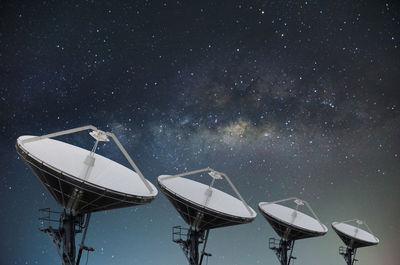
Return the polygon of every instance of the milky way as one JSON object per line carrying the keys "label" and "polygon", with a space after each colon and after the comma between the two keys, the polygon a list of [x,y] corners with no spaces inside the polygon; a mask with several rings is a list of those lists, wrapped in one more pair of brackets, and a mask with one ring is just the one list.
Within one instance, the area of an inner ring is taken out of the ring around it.
{"label": "milky way", "polygon": [[[399,3],[392,1],[69,1],[8,1],[0,4],[0,123],[2,136],[0,142],[1,194],[1,264],[52,264],[60,262],[55,249],[48,237],[37,229],[37,209],[46,207],[59,208],[49,194],[16,154],[14,146],[18,136],[26,134],[39,135],[89,124],[116,134],[147,178],[155,184],[158,175],[179,173],[208,166],[227,173],[253,209],[261,201],[271,201],[294,196],[308,200],[322,222],[329,227],[331,222],[357,218],[365,220],[381,241],[378,246],[359,250],[359,264],[396,264],[400,258],[398,251],[400,184],[399,178],[400,116],[399,108],[400,32]],[[89,257],[89,264],[187,264],[179,247],[171,242],[171,226],[185,224],[163,195],[159,195],[152,204],[94,214],[86,242],[97,250]],[[268,237],[277,236],[260,214],[252,224],[212,230],[207,248],[212,254],[208,264],[278,264],[274,253],[268,250]],[[332,230],[324,237],[299,241],[295,247],[296,264],[345,264],[337,252],[341,242]],[[121,163],[126,163],[114,145],[101,145],[97,151]],[[89,135],[82,134],[62,139],[87,148],[92,145]],[[228,189],[224,183],[216,183],[217,188]]]}

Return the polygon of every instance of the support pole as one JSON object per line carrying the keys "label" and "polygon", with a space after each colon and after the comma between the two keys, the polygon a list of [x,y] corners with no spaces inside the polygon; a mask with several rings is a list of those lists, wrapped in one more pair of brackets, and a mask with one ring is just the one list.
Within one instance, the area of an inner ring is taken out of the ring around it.
{"label": "support pole", "polygon": [[192,265],[198,265],[199,263],[199,249],[198,251],[199,245],[199,239],[201,231],[198,231],[190,229],[189,232],[189,245],[190,263]]}
{"label": "support pole", "polygon": [[61,221],[59,230],[62,241],[62,257],[63,265],[75,265],[75,257],[76,253],[75,242],[75,218],[72,213],[68,213],[64,211],[61,216]]}
{"label": "support pole", "polygon": [[288,264],[287,261],[287,250],[288,252],[287,248],[288,242],[285,240],[283,240],[281,246],[281,263],[282,265],[286,265]]}

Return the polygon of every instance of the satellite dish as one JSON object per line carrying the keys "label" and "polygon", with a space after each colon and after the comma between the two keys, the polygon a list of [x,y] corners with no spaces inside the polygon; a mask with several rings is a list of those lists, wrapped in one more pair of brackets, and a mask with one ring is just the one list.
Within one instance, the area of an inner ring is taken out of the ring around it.
{"label": "satellite dish", "polygon": [[[357,248],[366,247],[376,245],[379,243],[379,239],[372,233],[365,221],[363,221],[356,219],[340,222],[333,222],[332,227],[345,244],[347,248],[341,247],[339,248],[339,252],[345,259],[347,264],[353,264],[355,260],[355,256]],[[364,225],[368,232],[359,227]],[[347,223],[353,223],[356,225],[351,225]]]}
{"label": "satellite dish", "polygon": [[[260,211],[276,232],[279,236],[288,240],[297,240],[312,237],[321,236],[327,233],[328,230],[326,226],[321,223],[318,218],[314,218],[301,212],[297,209],[290,208],[276,203],[272,203],[260,202],[259,207]],[[304,201],[297,199],[293,199],[297,205],[297,206],[304,205]],[[302,203],[296,203],[297,200]]]}
{"label": "satellite dish", "polygon": [[[173,236],[174,242],[180,243],[188,259],[190,264],[202,264],[203,256],[207,254],[203,251],[199,262],[198,249],[199,243],[204,242],[204,249],[208,236],[209,230],[216,228],[248,223],[254,220],[256,216],[256,212],[251,208],[246,203],[226,174],[214,170],[210,168],[207,168],[176,175],[162,175],[158,177],[158,184],[162,192],[173,205],[181,216],[190,227],[187,231],[186,239],[182,240],[181,227],[174,227]],[[225,179],[231,186],[238,198],[236,198],[220,190],[213,187],[215,180]],[[211,178],[211,184],[207,185],[182,177],[190,175],[199,174],[207,171]],[[197,249],[195,253],[186,250]],[[194,242],[189,238],[197,238]],[[203,235],[206,230],[206,236]],[[180,237],[175,240],[176,236]]]}
{"label": "satellite dish", "polygon": [[[83,227],[83,215],[86,215],[86,230],[90,217],[90,213],[100,211],[144,204],[152,201],[158,192],[154,185],[147,181],[129,155],[113,133],[100,131],[92,125],[77,128],[41,136],[22,136],[17,139],[16,148],[18,153],[58,203],[65,209],[60,219],[60,226],[64,230],[56,230],[51,227],[40,229],[52,236],[60,254],[60,240],[64,240],[62,232],[68,230],[72,232],[73,236],[67,235],[69,246],[63,246],[62,258],[64,264],[75,264],[75,232],[82,232],[74,227]],[[98,143],[110,141],[109,136],[113,139],[130,164],[133,170],[105,157],[95,153]],[[95,143],[91,151],[60,141],[49,138],[91,129],[90,135],[94,138]],[[51,217],[45,218],[40,217],[40,221],[51,221]],[[77,263],[78,265],[82,250],[81,248]],[[48,209],[48,216],[53,212]],[[82,241],[81,247],[85,248]]]}
{"label": "satellite dish", "polygon": [[[346,223],[342,222],[333,222],[332,227],[346,245],[347,246],[353,248],[357,248],[370,246],[377,245],[380,240],[371,233],[364,230],[358,227],[350,225]],[[362,221],[361,224],[365,224]]]}
{"label": "satellite dish", "polygon": [[161,190],[167,197],[185,221],[191,226],[199,230],[204,230],[246,223],[251,222],[256,216],[256,212],[240,200],[226,193],[208,185],[188,179],[180,177],[171,178],[171,176],[163,175],[158,177],[158,183]]}
{"label": "satellite dish", "polygon": [[[258,206],[260,211],[265,218],[275,231],[281,238],[279,241],[274,238],[270,238],[269,242],[270,248],[275,251],[281,263],[286,265],[290,263],[292,259],[296,259],[291,254],[293,250],[294,243],[296,240],[320,236],[325,235],[328,230],[326,226],[322,224],[309,205],[306,201],[296,198],[290,198],[272,202],[260,202]],[[305,205],[307,207],[314,217],[312,217],[298,210],[299,207]],[[293,201],[296,207],[292,208],[278,204],[287,201]],[[287,251],[291,251],[289,255]]]}
{"label": "satellite dish", "polygon": [[24,140],[32,139],[35,136],[20,136],[17,141],[17,151],[23,159],[58,203],[66,209],[79,213],[93,212],[118,208],[147,203],[151,201],[155,198],[157,191],[153,184],[146,180],[146,182],[153,190],[149,190],[136,172],[103,156],[94,153],[90,156],[90,151],[64,142],[47,138],[39,141],[24,142]]}

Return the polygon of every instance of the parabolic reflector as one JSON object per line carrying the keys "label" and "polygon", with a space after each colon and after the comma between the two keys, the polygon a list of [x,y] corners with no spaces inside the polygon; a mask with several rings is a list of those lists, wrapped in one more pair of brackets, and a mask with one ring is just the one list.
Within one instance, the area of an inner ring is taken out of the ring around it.
{"label": "parabolic reflector", "polygon": [[[256,216],[256,212],[247,205],[238,193],[240,200],[218,189],[211,186],[216,179],[220,179],[223,173],[208,169],[196,171],[195,173],[201,172],[210,171],[210,175],[213,179],[212,184],[208,185],[189,179],[181,177],[193,173],[191,172],[173,176],[169,175],[162,175],[158,177],[158,183],[160,188],[182,217],[189,225],[199,230],[205,230],[215,228],[248,223],[254,220]],[[228,182],[233,185],[229,180]],[[236,188],[233,189],[237,192]]]}
{"label": "parabolic reflector", "polygon": [[[157,194],[157,189],[149,181],[142,178],[134,171],[114,161],[90,151],[58,140],[51,139],[47,137],[37,140],[31,141],[36,136],[22,136],[17,139],[16,148],[18,153],[35,174],[58,203],[66,209],[79,213],[93,212],[119,208],[148,203],[154,199]],[[117,145],[121,145],[116,138]],[[78,128],[78,131],[83,129]]]}
{"label": "parabolic reflector", "polygon": [[[275,203],[260,202],[259,205],[259,209],[262,214],[270,224],[279,236],[287,240],[295,240],[319,236],[326,234],[328,230],[326,226],[322,224],[319,220],[301,212],[296,209],[294,209]],[[288,200],[293,200],[298,203],[302,205],[307,202],[295,198],[285,199]]]}
{"label": "parabolic reflector", "polygon": [[333,222],[332,227],[345,244],[350,248],[357,248],[371,246],[379,244],[379,239],[371,233],[364,230],[358,227],[348,224],[344,222]]}

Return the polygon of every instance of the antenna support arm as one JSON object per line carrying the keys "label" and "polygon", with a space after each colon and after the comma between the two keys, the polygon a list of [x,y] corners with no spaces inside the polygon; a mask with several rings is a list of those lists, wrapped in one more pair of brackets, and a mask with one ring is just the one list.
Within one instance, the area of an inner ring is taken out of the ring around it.
{"label": "antenna support arm", "polygon": [[90,129],[96,131],[98,130],[95,126],[91,125],[86,125],[88,126],[84,126],[72,129],[65,130],[58,132],[53,133],[40,136],[37,136],[26,139],[22,141],[23,144],[26,143],[32,142],[44,139],[51,138],[63,135],[70,134]]}
{"label": "antenna support arm", "polygon": [[142,181],[151,194],[152,192],[153,194],[153,189],[146,180],[141,172],[129,155],[125,149],[122,145],[117,138],[114,133],[108,132],[106,132],[106,135],[112,137],[112,138],[118,147],[130,164],[134,169],[139,176]]}

